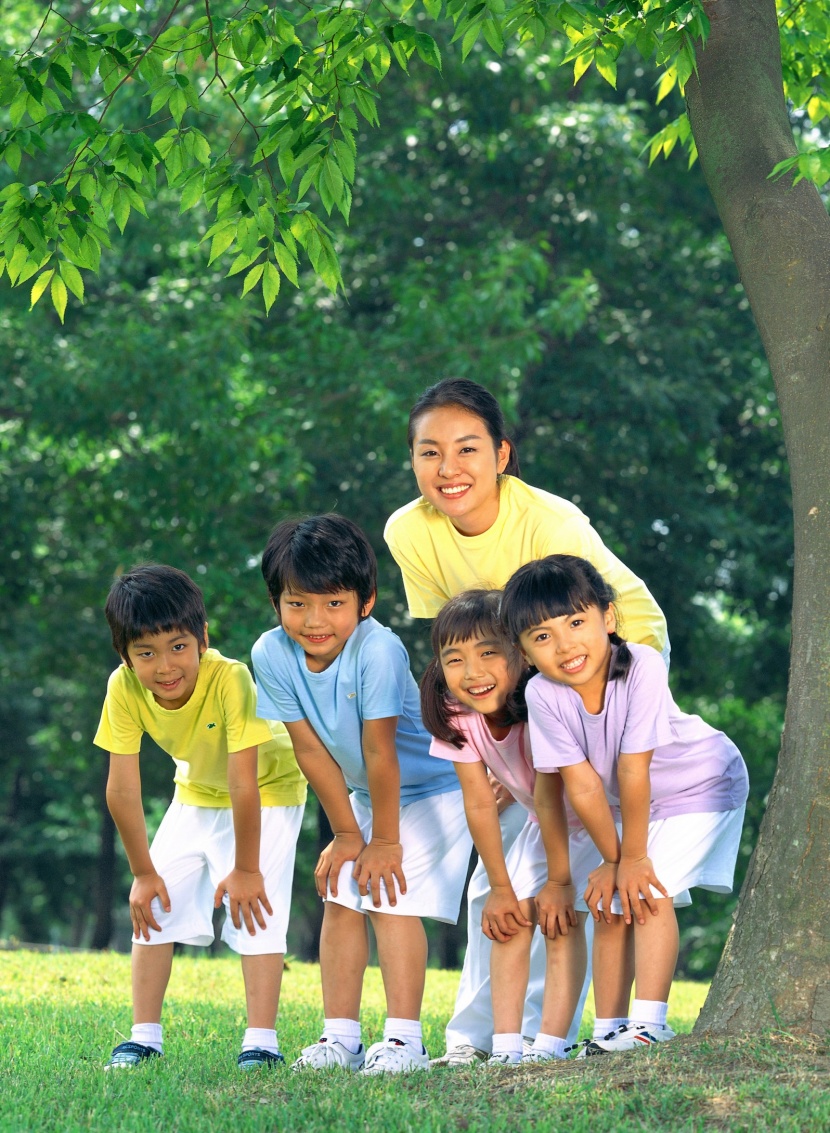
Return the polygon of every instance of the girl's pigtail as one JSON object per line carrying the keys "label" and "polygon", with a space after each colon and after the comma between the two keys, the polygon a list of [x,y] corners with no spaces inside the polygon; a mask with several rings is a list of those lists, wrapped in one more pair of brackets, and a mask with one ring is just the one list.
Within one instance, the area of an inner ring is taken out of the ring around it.
{"label": "girl's pigtail", "polygon": [[610,668],[608,677],[609,681],[619,679],[624,682],[629,672],[633,658],[627,642],[615,632],[608,635],[612,644],[618,647]]}
{"label": "girl's pigtail", "polygon": [[452,726],[453,719],[459,712],[458,706],[447,690],[440,662],[434,658],[429,663],[420,682],[420,692],[422,721],[427,731],[434,737],[460,749],[465,745],[466,739],[460,730]]}
{"label": "girl's pigtail", "polygon": [[534,667],[527,667],[523,670],[515,689],[508,695],[505,705],[506,718],[503,723],[508,724],[526,723],[528,719],[528,712],[525,697],[525,690],[528,682],[539,671]]}

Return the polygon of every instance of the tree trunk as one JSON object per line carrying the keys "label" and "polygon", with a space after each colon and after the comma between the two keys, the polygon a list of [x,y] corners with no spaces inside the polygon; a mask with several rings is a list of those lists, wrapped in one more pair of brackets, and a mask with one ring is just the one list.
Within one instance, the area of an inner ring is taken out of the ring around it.
{"label": "tree trunk", "polygon": [[707,6],[713,29],[705,49],[698,52],[699,78],[687,86],[689,112],[703,170],[728,236],[774,377],[791,469],[795,544],[792,647],[788,701],[779,766],[733,928],[696,1030],[736,1033],[765,1026],[784,1026],[823,1034],[830,1025],[830,938],[825,926],[830,873],[830,636],[827,632],[830,583],[830,219],[815,188],[805,181],[793,188],[791,178],[767,180],[772,165],[796,152],[783,98],[779,35],[774,0],[717,0]]}

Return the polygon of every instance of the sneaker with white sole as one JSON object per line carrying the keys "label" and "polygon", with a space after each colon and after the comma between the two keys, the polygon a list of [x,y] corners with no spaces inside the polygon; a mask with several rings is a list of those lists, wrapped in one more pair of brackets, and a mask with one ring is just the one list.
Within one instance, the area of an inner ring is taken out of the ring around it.
{"label": "sneaker with white sole", "polygon": [[415,1046],[393,1037],[381,1042],[373,1044],[366,1053],[365,1067],[359,1073],[367,1076],[385,1074],[398,1074],[430,1070],[429,1056],[422,1044],[420,1053]]}
{"label": "sneaker with white sole", "polygon": [[462,1044],[448,1050],[444,1055],[430,1061],[430,1067],[447,1067],[454,1068],[471,1066],[487,1060],[488,1056],[487,1052],[469,1044]]}
{"label": "sneaker with white sole", "polygon": [[291,1070],[298,1071],[308,1069],[319,1070],[342,1069],[354,1072],[360,1071],[364,1065],[366,1054],[363,1044],[360,1044],[357,1052],[352,1052],[340,1042],[330,1040],[323,1036],[315,1043],[303,1049],[300,1056],[292,1065]]}
{"label": "sneaker with white sole", "polygon": [[116,1046],[113,1050],[109,1059],[104,1068],[107,1071],[115,1069],[133,1069],[143,1063],[162,1057],[161,1052],[151,1047],[132,1041],[126,1041]]}
{"label": "sneaker with white sole", "polygon": [[536,1063],[543,1063],[553,1061],[561,1061],[563,1059],[552,1052],[532,1049],[522,1054],[521,1064]]}
{"label": "sneaker with white sole", "polygon": [[490,1068],[506,1066],[515,1066],[519,1065],[523,1058],[515,1059],[511,1053],[507,1052],[493,1053],[488,1059],[485,1065]]}
{"label": "sneaker with white sole", "polygon": [[592,1040],[585,1048],[585,1057],[601,1054],[619,1052],[653,1046],[668,1041],[676,1037],[676,1033],[668,1026],[664,1027],[626,1024],[621,1026],[614,1032],[600,1040]]}

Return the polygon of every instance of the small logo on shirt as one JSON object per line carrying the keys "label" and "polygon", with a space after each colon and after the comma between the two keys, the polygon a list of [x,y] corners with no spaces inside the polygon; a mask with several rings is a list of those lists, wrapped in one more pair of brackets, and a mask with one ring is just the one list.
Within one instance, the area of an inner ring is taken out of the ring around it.
{"label": "small logo on shirt", "polygon": [[208,723],[207,725],[207,729],[212,729],[216,727],[216,723]]}
{"label": "small logo on shirt", "polygon": [[351,692],[347,694],[347,699],[354,699],[356,696],[356,692]]}

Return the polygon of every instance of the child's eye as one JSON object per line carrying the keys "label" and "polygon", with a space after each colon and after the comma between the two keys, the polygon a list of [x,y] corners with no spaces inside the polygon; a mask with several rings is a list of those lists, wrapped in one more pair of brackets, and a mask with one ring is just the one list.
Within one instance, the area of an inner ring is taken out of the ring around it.
{"label": "child's eye", "polygon": [[486,650],[482,652],[481,657],[485,658],[497,655],[498,650],[493,649],[489,649],[491,650]]}
{"label": "child's eye", "polygon": [[341,600],[333,600],[328,603],[328,605],[333,608],[338,608],[344,605],[344,602]]}
{"label": "child's eye", "polygon": [[571,621],[571,628],[577,628],[584,623],[584,619],[580,618],[576,618]]}
{"label": "child's eye", "polygon": [[178,643],[173,646],[173,652],[179,652],[187,648],[187,643]]}
{"label": "child's eye", "polygon": [[549,634],[545,633],[539,633],[534,639],[535,642],[540,642],[545,641],[549,639]]}

